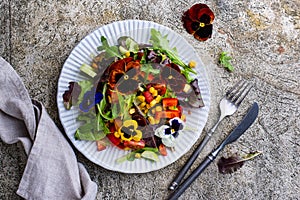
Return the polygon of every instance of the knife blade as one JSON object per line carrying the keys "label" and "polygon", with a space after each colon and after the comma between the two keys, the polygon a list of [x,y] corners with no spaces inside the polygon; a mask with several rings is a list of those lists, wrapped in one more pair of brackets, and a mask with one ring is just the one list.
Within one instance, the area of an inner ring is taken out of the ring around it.
{"label": "knife blade", "polygon": [[205,159],[190,175],[180,186],[179,188],[172,193],[168,199],[170,200],[174,200],[178,198],[204,170],[211,162],[213,162],[222,149],[227,145],[237,140],[253,123],[257,117],[258,116],[259,108],[258,104],[255,101],[247,113],[237,127],[225,138],[221,144],[208,155]]}

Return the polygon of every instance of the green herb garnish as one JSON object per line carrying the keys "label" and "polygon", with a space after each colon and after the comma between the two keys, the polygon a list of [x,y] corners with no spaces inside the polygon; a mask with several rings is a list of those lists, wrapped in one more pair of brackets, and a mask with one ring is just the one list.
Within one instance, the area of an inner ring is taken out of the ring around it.
{"label": "green herb garnish", "polygon": [[230,72],[233,72],[234,68],[231,64],[230,61],[232,58],[229,56],[228,56],[226,52],[222,52],[219,59],[220,64],[224,66],[224,68],[228,69]]}

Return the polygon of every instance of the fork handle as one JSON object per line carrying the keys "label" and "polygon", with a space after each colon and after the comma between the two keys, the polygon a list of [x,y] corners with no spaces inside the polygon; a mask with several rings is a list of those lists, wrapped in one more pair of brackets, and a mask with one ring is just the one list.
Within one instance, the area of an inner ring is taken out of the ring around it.
{"label": "fork handle", "polygon": [[169,187],[170,190],[176,190],[176,189],[186,174],[186,173],[190,168],[200,153],[203,149],[204,147],[208,142],[211,137],[212,134],[214,130],[211,129],[205,136],[204,138],[195,150],[191,156],[179,172],[176,177],[173,181]]}

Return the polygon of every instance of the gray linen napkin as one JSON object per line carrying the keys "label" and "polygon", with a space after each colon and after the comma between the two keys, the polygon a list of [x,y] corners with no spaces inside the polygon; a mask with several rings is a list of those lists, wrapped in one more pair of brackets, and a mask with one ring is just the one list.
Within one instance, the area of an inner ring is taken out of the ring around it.
{"label": "gray linen napkin", "polygon": [[24,172],[17,191],[17,194],[26,199],[34,200],[41,199],[45,200],[49,199],[54,200],[67,200],[78,199],[91,200],[96,198],[97,186],[95,182],[91,181],[88,173],[83,165],[77,161],[76,156],[71,146],[52,120],[45,109],[42,104],[37,101],[31,100],[27,91],[21,80],[9,63],[0,57],[0,137],[6,143],[11,144],[20,141],[23,145],[28,158]]}

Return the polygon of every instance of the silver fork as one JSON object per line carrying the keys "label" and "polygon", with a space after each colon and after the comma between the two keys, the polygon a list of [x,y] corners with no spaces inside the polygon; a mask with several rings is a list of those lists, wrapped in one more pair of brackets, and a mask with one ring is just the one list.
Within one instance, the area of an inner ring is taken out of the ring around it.
{"label": "silver fork", "polygon": [[219,119],[215,125],[210,130],[196,149],[183,167],[179,172],[169,187],[170,190],[175,190],[178,186],[186,174],[186,173],[194,162],[204,147],[210,139],[215,130],[223,119],[227,116],[234,114],[251,89],[252,88],[252,84],[251,84],[246,81],[242,81],[242,80],[237,83],[228,91],[227,91],[225,95],[220,102],[220,105],[219,105],[221,113]]}

